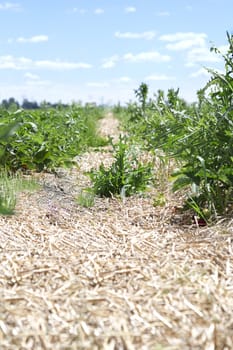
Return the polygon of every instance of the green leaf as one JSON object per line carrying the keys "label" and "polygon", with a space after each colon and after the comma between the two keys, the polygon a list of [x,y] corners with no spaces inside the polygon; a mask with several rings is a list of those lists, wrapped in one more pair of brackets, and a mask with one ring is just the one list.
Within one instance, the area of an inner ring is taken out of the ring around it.
{"label": "green leaf", "polygon": [[192,179],[188,177],[183,175],[184,176],[180,175],[174,182],[172,188],[173,191],[175,192],[184,188],[190,185],[191,183],[192,185]]}
{"label": "green leaf", "polygon": [[0,141],[7,141],[10,136],[14,135],[17,130],[22,124],[23,123],[17,122],[12,122],[14,123],[6,124],[0,124]]}

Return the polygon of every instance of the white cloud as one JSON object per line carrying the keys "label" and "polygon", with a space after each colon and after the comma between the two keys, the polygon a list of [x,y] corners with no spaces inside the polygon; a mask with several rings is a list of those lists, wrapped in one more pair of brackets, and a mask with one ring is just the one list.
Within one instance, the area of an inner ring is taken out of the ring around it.
{"label": "white cloud", "polygon": [[0,10],[10,10],[17,11],[21,9],[21,8],[20,4],[16,3],[4,2],[5,3],[0,3]]}
{"label": "white cloud", "polygon": [[115,37],[121,39],[138,39],[153,40],[156,35],[157,34],[153,31],[147,31],[139,33],[133,32],[125,32],[123,33],[118,31],[116,32],[115,33]]}
{"label": "white cloud", "polygon": [[[212,73],[207,70],[209,69],[206,69],[203,67],[201,68],[195,72],[191,73],[190,76],[190,77],[195,78],[202,76],[205,77],[210,77],[210,76]],[[220,74],[224,74],[224,71],[223,71],[219,69],[214,69],[214,72],[216,72]]]}
{"label": "white cloud", "polygon": [[206,62],[220,62],[220,57],[214,53],[209,51],[211,50],[207,46],[206,38],[207,40],[207,34],[203,33],[185,32],[178,32],[172,34],[162,35],[159,39],[168,43],[166,46],[167,49],[175,51],[187,50],[186,62],[185,66],[189,67]]}
{"label": "white cloud", "polygon": [[161,55],[159,52],[155,51],[151,51],[147,52],[142,52],[138,54],[136,54],[128,53],[123,56],[123,59],[127,61],[134,62],[150,61],[151,62],[167,62],[171,60],[171,57],[167,55]]}
{"label": "white cloud", "polygon": [[148,76],[144,79],[147,81],[165,81],[174,80],[177,79],[173,76],[168,76],[163,74],[159,74],[157,75],[156,74]]}
{"label": "white cloud", "polygon": [[218,47],[218,49],[220,52],[220,53],[224,55],[225,54],[226,54],[229,48],[229,45],[222,45]]}
{"label": "white cloud", "polygon": [[203,68],[201,68],[195,72],[191,73],[190,76],[192,78],[206,77],[210,77],[210,73],[205,69]]}
{"label": "white cloud", "polygon": [[30,73],[31,72],[28,72],[24,74],[24,77],[28,79],[35,80],[39,80],[40,78],[38,75]]}
{"label": "white cloud", "polygon": [[217,62],[220,60],[214,54],[210,52],[209,48],[207,48],[207,44],[206,42],[207,36],[205,33],[183,32],[176,32],[178,33],[169,34],[160,36],[160,40],[167,42],[166,48],[170,50],[177,51],[187,50],[186,65],[191,67],[197,63],[204,62]]}
{"label": "white cloud", "polygon": [[27,67],[31,67],[32,63],[32,60],[27,58],[23,57],[16,58],[10,55],[6,55],[8,56],[0,56],[0,69],[16,69],[18,70],[23,69],[27,69]]}
{"label": "white cloud", "polygon": [[210,74],[206,69],[202,68],[201,68],[195,72],[191,73],[190,76],[192,78],[196,78],[202,76],[210,76]]}
{"label": "white cloud", "polygon": [[28,37],[30,38],[21,37],[17,38],[17,40],[16,41],[20,43],[32,43],[47,42],[48,40],[48,36],[46,35],[35,35],[37,36]]}
{"label": "white cloud", "polygon": [[167,49],[175,51],[186,50],[188,49],[196,46],[203,47],[206,45],[205,38],[196,36],[198,37],[196,37],[192,39],[182,40],[175,43],[165,45]]}
{"label": "white cloud", "polygon": [[114,55],[109,58],[104,60],[104,62],[101,66],[101,68],[108,69],[115,67],[116,63],[119,59],[119,56],[118,55]]}
{"label": "white cloud", "polygon": [[185,32],[177,32],[177,33],[162,35],[161,35],[159,39],[163,41],[172,42],[179,42],[185,40],[199,40],[201,41],[206,39],[207,37],[208,36],[204,33]]}
{"label": "white cloud", "polygon": [[110,61],[105,61],[107,62],[103,63],[101,67],[105,69],[109,69],[114,67],[116,65],[115,61],[111,60],[108,60]]}
{"label": "white cloud", "polygon": [[71,8],[73,9],[67,12],[70,13],[78,13],[82,15],[83,15],[88,12],[87,11],[87,10],[83,8],[80,9],[76,7],[73,7],[75,8]]}
{"label": "white cloud", "polygon": [[31,86],[47,86],[51,84],[52,83],[48,80],[42,80],[39,75],[33,74],[29,72],[28,72],[24,74],[24,78],[25,78],[26,85]]}
{"label": "white cloud", "polygon": [[136,12],[136,8],[134,7],[126,7],[125,10],[126,13],[132,13]]}
{"label": "white cloud", "polygon": [[95,9],[94,13],[98,15],[105,13],[103,12],[105,11],[101,8],[96,8],[98,9]]}
{"label": "white cloud", "polygon": [[121,57],[117,55],[115,55],[109,58],[104,60],[104,62],[101,66],[101,68],[107,69],[115,67],[116,63],[119,61],[138,62],[167,62],[171,60],[171,57],[167,55],[163,55],[156,51],[150,51],[148,52],[142,52],[137,54],[127,53]]}
{"label": "white cloud", "polygon": [[22,57],[14,57],[10,55],[6,56],[0,56],[0,69],[13,69],[18,70],[39,69],[64,70],[81,69],[87,69],[93,67],[89,64],[80,62],[69,62],[57,60],[53,61],[49,60],[40,60],[34,61],[28,58]]}
{"label": "white cloud", "polygon": [[218,62],[221,60],[219,56],[212,52],[206,47],[201,47],[199,48],[194,48],[187,53],[187,61],[186,66],[191,67],[198,63],[209,62]]}

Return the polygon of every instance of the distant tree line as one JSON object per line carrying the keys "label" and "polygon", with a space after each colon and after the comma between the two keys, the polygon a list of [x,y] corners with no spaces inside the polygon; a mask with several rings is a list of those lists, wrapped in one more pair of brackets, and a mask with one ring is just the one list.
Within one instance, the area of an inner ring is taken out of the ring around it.
{"label": "distant tree line", "polygon": [[66,107],[69,105],[65,104],[64,104],[60,102],[58,103],[52,103],[45,101],[39,103],[35,101],[31,101],[25,98],[26,99],[23,99],[22,103],[20,103],[13,97],[8,98],[10,99],[3,99],[0,104],[0,108],[6,109],[9,110],[13,110],[13,111],[18,109],[21,108],[28,110],[28,109],[33,110],[41,108],[49,108]]}

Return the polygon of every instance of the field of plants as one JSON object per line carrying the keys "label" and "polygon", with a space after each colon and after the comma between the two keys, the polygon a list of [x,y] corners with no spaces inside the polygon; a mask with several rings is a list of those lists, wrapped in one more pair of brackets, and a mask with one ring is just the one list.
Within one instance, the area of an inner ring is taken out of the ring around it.
{"label": "field of plants", "polygon": [[[233,38],[228,33],[229,51],[222,56],[225,71],[221,73],[209,69],[212,78],[197,94],[198,102],[189,104],[179,96],[179,90],[158,91],[150,98],[148,86],[143,82],[135,91],[135,101],[125,106],[118,105],[111,108],[102,106],[75,104],[68,106],[57,105],[53,107],[44,105],[36,109],[0,108],[0,160],[1,164],[0,195],[0,348],[4,350],[34,349],[67,350],[76,349],[139,350],[229,350],[233,348],[233,218]],[[217,48],[212,49],[220,56]]]}

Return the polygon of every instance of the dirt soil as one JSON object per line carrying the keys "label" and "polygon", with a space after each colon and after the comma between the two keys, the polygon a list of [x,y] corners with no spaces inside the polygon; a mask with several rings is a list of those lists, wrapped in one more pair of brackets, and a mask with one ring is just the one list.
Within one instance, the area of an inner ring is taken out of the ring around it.
{"label": "dirt soil", "polygon": [[[200,227],[187,221],[174,211],[178,198],[170,196],[163,206],[155,206],[156,188],[142,196],[135,196],[122,200],[118,198],[95,198],[94,206],[86,208],[78,204],[77,198],[87,186],[91,186],[90,178],[84,173],[102,162],[107,166],[112,162],[112,152],[108,147],[98,151],[92,150],[76,158],[77,165],[69,170],[59,169],[56,174],[34,174],[42,188],[32,193],[22,192],[18,199],[15,216],[0,216],[0,350],[44,349],[49,350],[94,349],[115,350],[176,350],[233,350],[233,219],[222,219],[213,227]],[[104,135],[113,135],[115,142],[119,134],[118,121],[109,113],[101,122],[100,131]]]}

